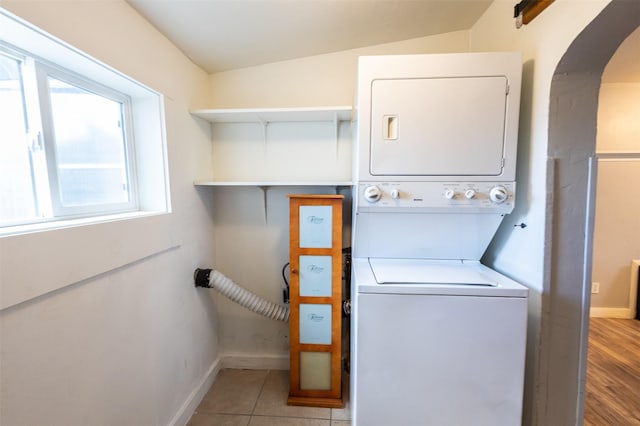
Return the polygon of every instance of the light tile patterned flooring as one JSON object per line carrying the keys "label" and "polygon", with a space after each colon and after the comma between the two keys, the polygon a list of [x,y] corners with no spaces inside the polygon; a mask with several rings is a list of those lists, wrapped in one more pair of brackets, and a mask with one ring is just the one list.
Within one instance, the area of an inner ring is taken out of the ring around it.
{"label": "light tile patterned flooring", "polygon": [[289,406],[286,403],[289,387],[289,372],[281,370],[249,370],[223,369],[218,374],[211,388],[205,396],[187,426],[351,426],[348,401],[342,409]]}

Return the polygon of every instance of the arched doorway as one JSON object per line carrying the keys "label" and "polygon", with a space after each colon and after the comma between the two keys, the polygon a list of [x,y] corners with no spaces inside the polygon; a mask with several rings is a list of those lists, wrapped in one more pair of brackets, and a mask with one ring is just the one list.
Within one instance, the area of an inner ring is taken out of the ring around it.
{"label": "arched doorway", "polygon": [[552,230],[546,242],[546,268],[548,275],[543,301],[541,363],[546,365],[547,387],[544,398],[546,418],[559,425],[581,424],[583,418],[590,291],[595,183],[595,150],[598,98],[601,76],[604,68],[623,40],[640,25],[640,2],[633,0],[612,0],[572,43],[556,68],[550,89],[548,155],[552,162],[553,184],[549,186],[553,192],[553,205],[547,207],[547,219]]}

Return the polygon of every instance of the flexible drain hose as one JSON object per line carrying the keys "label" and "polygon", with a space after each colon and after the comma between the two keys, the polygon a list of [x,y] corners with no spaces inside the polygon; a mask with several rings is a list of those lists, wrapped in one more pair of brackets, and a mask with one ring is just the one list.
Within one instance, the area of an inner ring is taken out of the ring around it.
{"label": "flexible drain hose", "polygon": [[285,322],[289,321],[289,311],[288,307],[279,305],[266,300],[242,287],[218,271],[210,269],[201,269],[197,268],[194,273],[195,286],[200,287],[213,288],[231,300],[252,311],[268,318]]}

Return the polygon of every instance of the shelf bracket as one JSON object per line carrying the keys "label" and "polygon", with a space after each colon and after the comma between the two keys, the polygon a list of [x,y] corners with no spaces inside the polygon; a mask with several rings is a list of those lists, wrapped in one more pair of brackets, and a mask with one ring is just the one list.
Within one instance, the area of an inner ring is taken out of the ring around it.
{"label": "shelf bracket", "polygon": [[265,120],[260,117],[258,117],[258,119],[262,127],[262,130],[263,142],[266,146],[267,140],[267,128],[269,124],[269,122]]}
{"label": "shelf bracket", "polygon": [[267,212],[268,203],[267,198],[268,198],[267,193],[270,187],[265,185],[261,185],[257,187],[259,187],[263,194],[263,204],[264,220],[266,225],[268,219]]}

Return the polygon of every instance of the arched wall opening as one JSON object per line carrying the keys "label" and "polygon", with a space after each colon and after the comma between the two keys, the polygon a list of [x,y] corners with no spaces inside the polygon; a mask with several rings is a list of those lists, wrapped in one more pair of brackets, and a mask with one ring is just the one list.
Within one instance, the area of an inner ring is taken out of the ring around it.
{"label": "arched wall opening", "polygon": [[597,171],[595,157],[598,97],[603,70],[616,50],[626,37],[640,26],[640,2],[632,0],[612,0],[572,43],[557,66],[551,85],[549,111],[548,157],[552,160],[551,180],[547,189],[552,192],[553,205],[547,207],[547,220],[552,230],[546,242],[546,269],[548,273],[544,289],[541,332],[541,364],[546,365],[547,387],[544,398],[547,419],[553,419],[554,424],[583,424],[589,308],[590,303],[591,269],[595,187]]}

